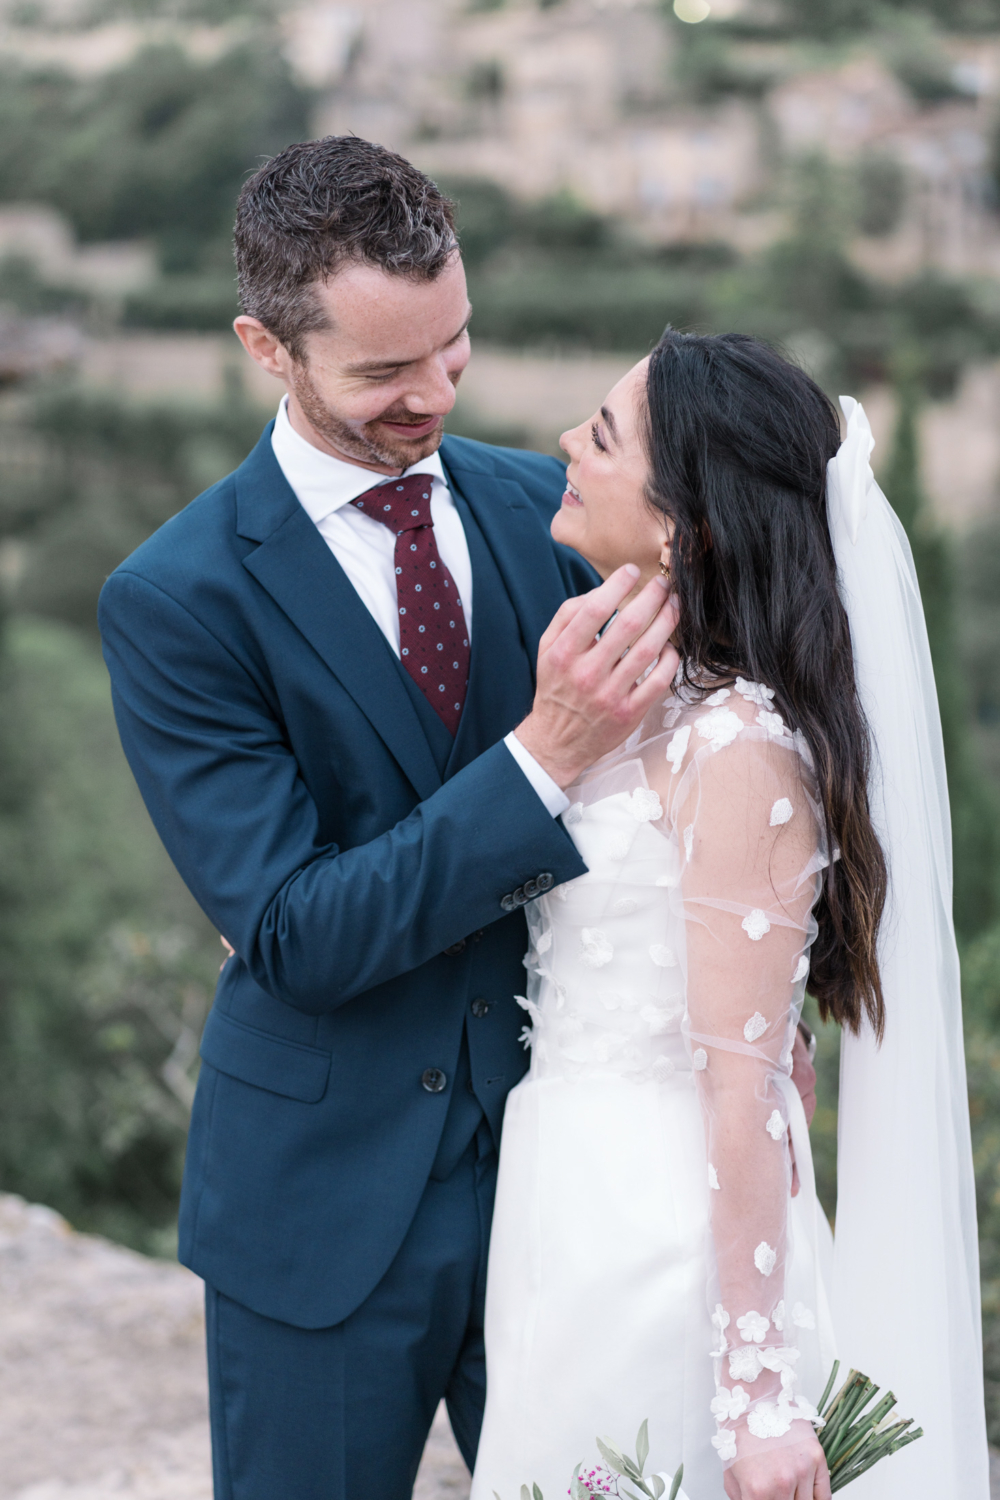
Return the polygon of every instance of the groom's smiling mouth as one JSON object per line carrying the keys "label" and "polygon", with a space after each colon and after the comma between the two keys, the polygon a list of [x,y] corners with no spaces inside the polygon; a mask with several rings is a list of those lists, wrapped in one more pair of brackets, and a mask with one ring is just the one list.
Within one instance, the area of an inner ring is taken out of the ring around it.
{"label": "groom's smiling mouth", "polygon": [[391,420],[384,417],[378,419],[378,424],[389,429],[399,436],[406,438],[419,438],[427,435],[444,420],[438,415],[432,415],[416,421],[405,421]]}

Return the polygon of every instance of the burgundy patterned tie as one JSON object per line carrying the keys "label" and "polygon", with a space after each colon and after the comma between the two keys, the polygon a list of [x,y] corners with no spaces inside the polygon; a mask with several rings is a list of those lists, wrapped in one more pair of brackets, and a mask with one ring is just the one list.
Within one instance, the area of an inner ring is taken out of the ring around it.
{"label": "burgundy patterned tie", "polygon": [[382,522],[396,534],[395,563],[402,663],[454,737],[457,730],[468,685],[470,650],[467,627],[457,588],[438,552],[430,509],[432,476],[417,474],[391,481],[367,491],[351,502],[367,515]]}

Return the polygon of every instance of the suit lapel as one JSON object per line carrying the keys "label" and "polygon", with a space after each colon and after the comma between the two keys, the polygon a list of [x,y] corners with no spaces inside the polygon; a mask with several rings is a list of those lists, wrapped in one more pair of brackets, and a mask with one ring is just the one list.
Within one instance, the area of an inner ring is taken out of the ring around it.
{"label": "suit lapel", "polygon": [[461,467],[442,454],[449,485],[457,490],[473,513],[496,562],[517,616],[534,681],[538,643],[554,614],[566,598],[566,587],[555,560],[552,542],[536,510],[517,481]]}
{"label": "suit lapel", "polygon": [[274,458],[268,427],[256,449],[237,473],[237,529],[240,535],[260,544],[243,559],[243,566],[273,598],[361,709],[405,773],[422,801],[441,786],[441,775],[391,649],[318,530],[296,498]]}

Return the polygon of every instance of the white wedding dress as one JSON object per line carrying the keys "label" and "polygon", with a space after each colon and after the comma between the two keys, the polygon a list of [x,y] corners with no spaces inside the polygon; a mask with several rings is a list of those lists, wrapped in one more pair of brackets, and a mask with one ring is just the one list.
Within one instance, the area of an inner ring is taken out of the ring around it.
{"label": "white wedding dress", "polygon": [[[532,949],[526,958],[532,1068],[507,1102],[490,1257],[486,1313],[487,1401],[472,1500],[518,1500],[522,1483],[537,1482],[547,1500],[562,1500],[576,1463],[598,1464],[595,1436],[607,1436],[630,1452],[641,1420],[649,1418],[649,1472],[683,1470],[689,1500],[723,1500],[723,1471],[739,1450],[794,1439],[823,1388],[835,1354],[823,1272],[832,1242],[817,1200],[802,1104],[790,1080],[791,1051],[816,929],[812,914],[828,862],[807,745],[784,725],[766,688],[740,679],[727,688],[677,689],[622,748],[590,769],[573,789],[565,822],[589,873],[545,895],[528,909]],[[793,1151],[802,1190],[791,1198]]]}

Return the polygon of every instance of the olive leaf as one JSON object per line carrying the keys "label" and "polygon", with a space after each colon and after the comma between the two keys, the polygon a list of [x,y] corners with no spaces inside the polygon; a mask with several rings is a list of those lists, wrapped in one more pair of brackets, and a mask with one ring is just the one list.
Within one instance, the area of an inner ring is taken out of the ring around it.
{"label": "olive leaf", "polygon": [[648,1427],[648,1419],[644,1419],[639,1430],[636,1441],[636,1455],[638,1471],[641,1477],[649,1452]]}

